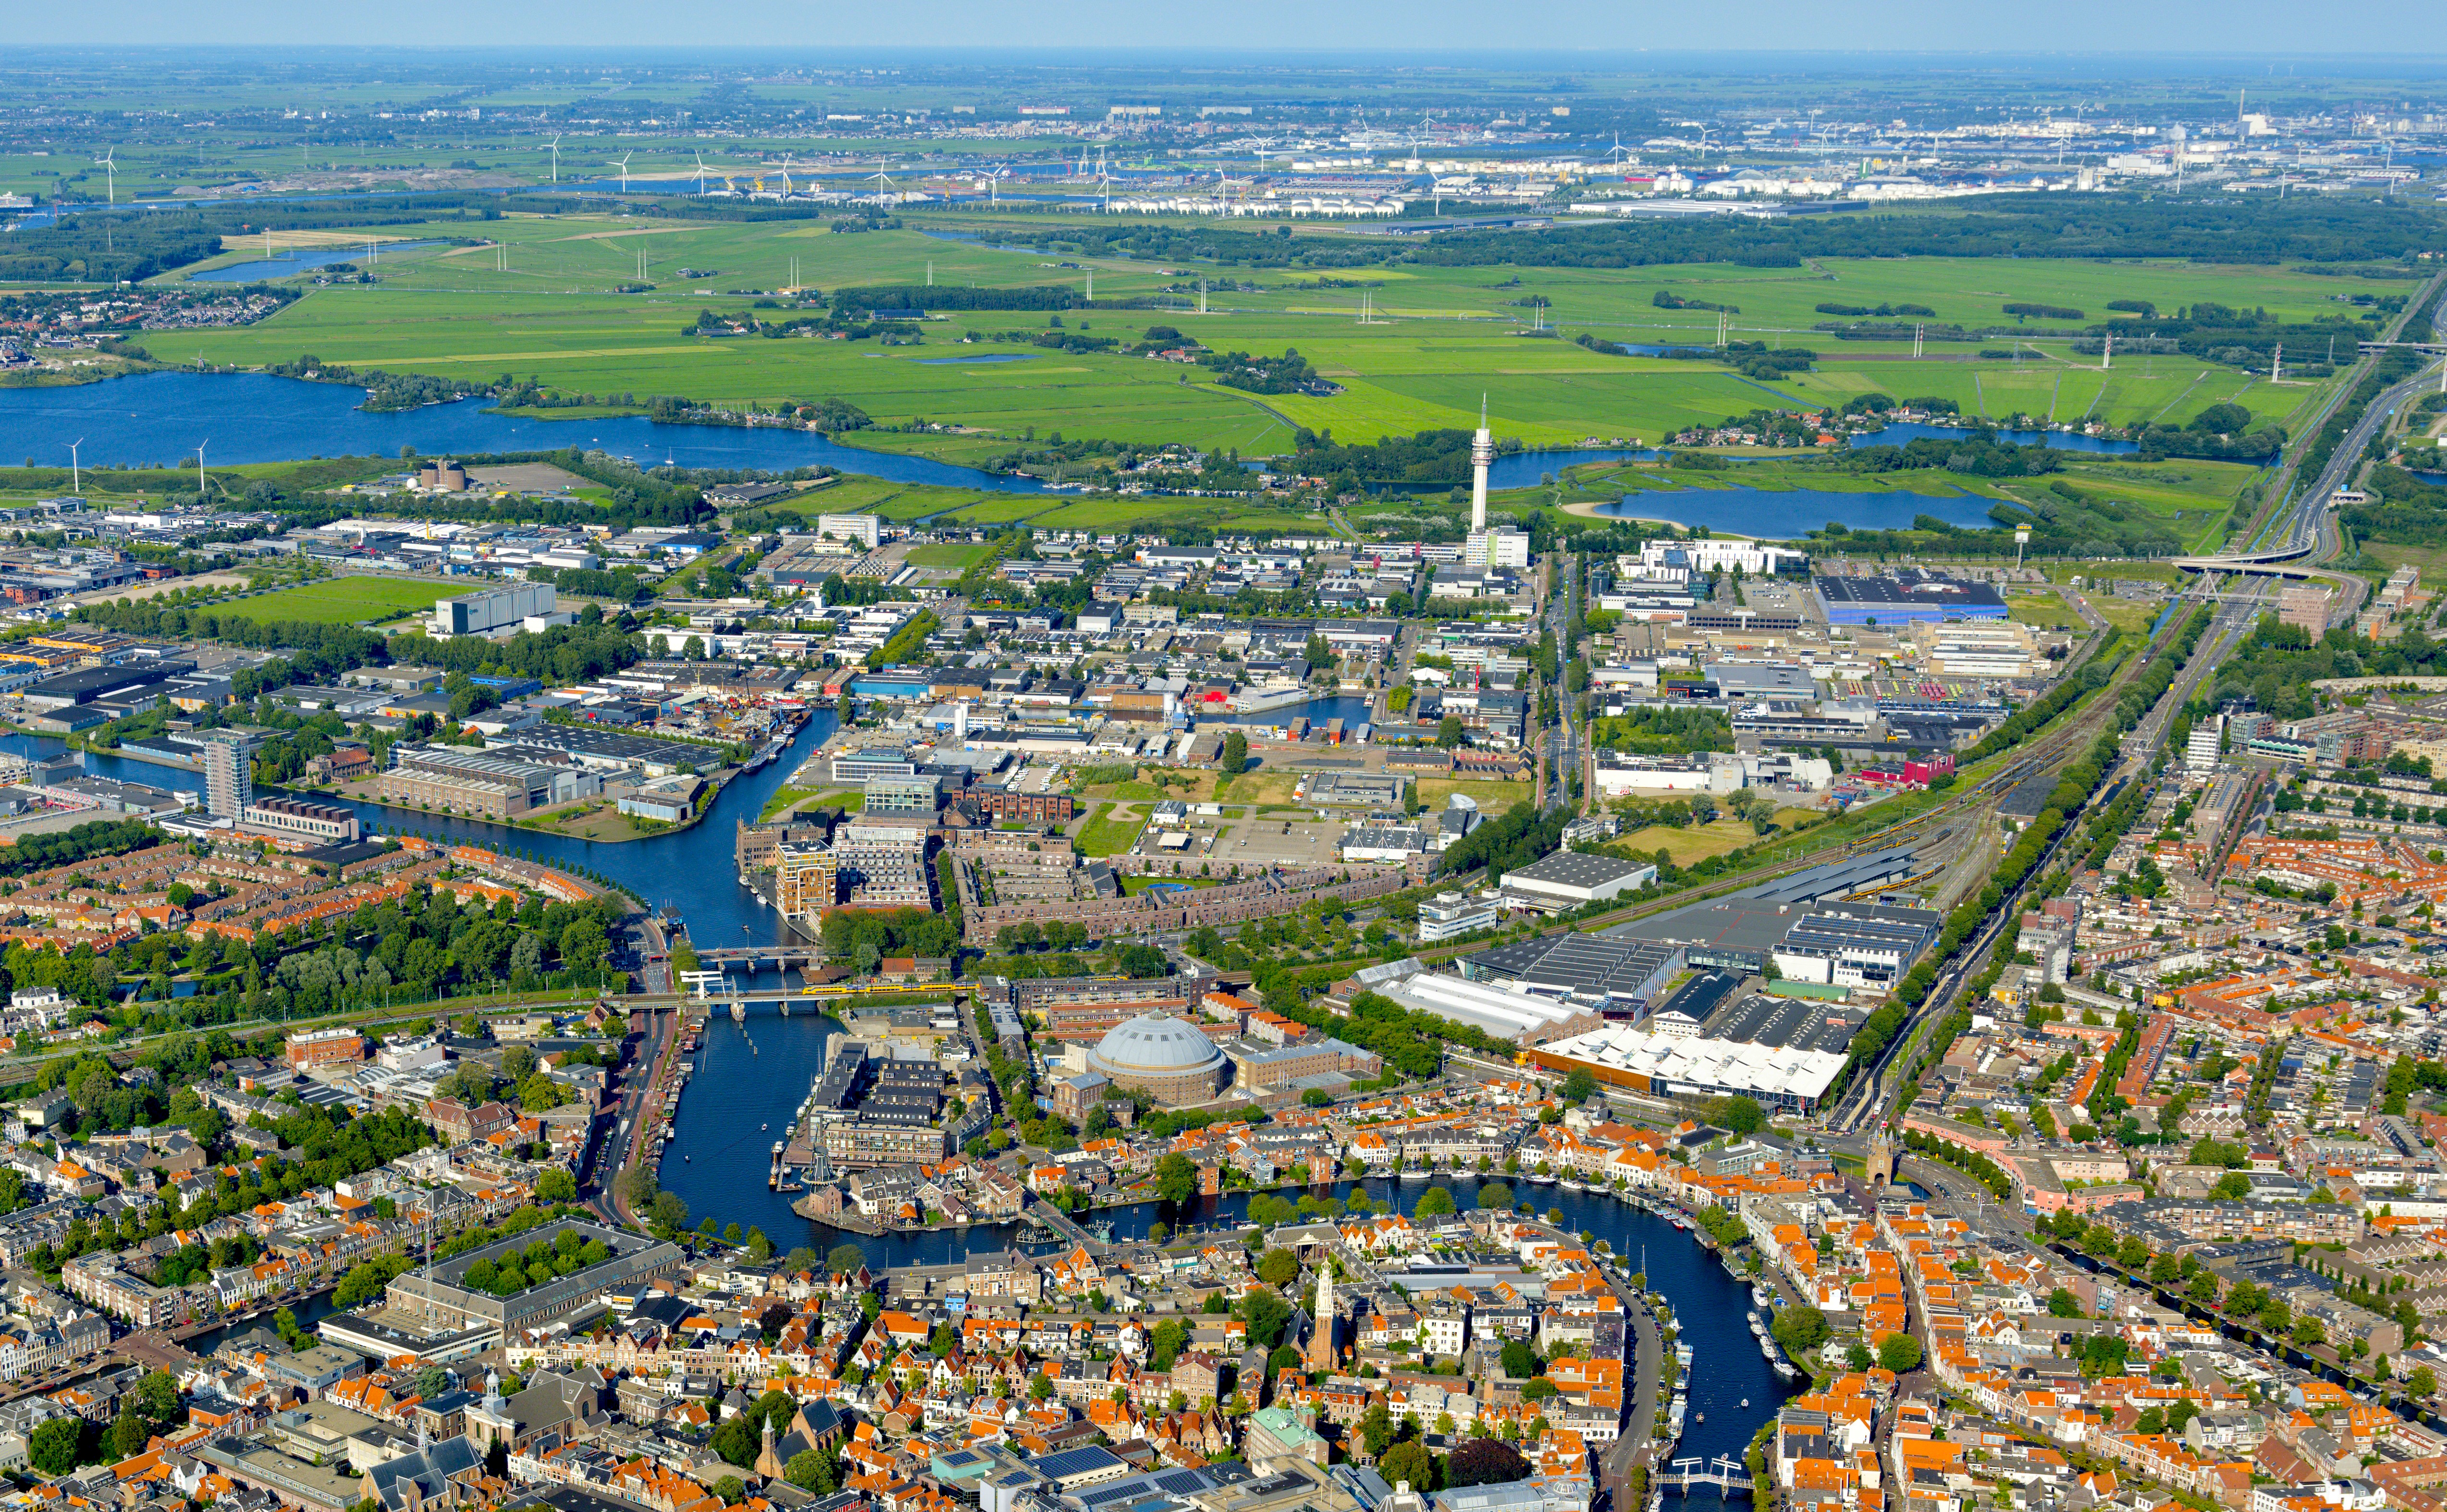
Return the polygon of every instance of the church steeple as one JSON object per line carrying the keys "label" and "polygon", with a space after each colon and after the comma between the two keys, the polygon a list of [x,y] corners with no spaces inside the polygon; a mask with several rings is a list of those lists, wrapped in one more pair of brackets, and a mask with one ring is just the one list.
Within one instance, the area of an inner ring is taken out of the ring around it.
{"label": "church steeple", "polygon": [[1337,1363],[1336,1332],[1337,1316],[1331,1257],[1321,1263],[1307,1361],[1312,1370],[1332,1370]]}

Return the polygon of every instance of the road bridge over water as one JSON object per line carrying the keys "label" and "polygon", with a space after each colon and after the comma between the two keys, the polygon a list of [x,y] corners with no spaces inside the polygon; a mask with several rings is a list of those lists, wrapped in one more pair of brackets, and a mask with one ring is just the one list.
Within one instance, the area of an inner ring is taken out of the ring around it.
{"label": "road bridge over water", "polygon": [[1023,1216],[1043,1224],[1066,1240],[1088,1249],[1091,1255],[1100,1255],[1107,1249],[1106,1244],[1086,1231],[1069,1214],[1041,1198],[1032,1198],[1023,1210]]}
{"label": "road bridge over water", "polygon": [[804,970],[815,970],[822,965],[825,951],[820,943],[753,947],[715,947],[697,950],[696,955],[701,967],[721,969],[734,968],[789,970],[795,962]]}

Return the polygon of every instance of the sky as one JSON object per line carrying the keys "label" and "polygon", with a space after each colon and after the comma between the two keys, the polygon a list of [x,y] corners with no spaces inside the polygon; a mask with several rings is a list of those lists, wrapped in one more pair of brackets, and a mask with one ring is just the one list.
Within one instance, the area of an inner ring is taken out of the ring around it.
{"label": "sky", "polygon": [[2041,7],[1991,3],[1895,5],[1856,0],[1725,0],[1700,5],[1642,0],[1543,0],[1528,6],[1451,0],[925,0],[885,5],[746,0],[683,7],[662,0],[218,0],[210,5],[172,6],[158,0],[82,0],[72,5],[0,0],[0,31],[16,47],[56,44],[198,45],[752,47],[793,52],[840,47],[1231,49],[1288,53],[1347,48],[1378,55],[1425,49],[1474,54],[1491,63],[1508,51],[1623,53],[1641,49],[2055,52],[2383,56],[2397,66],[2447,64],[2447,36],[2436,0],[2354,0],[2349,4],[2305,4],[2298,0],[2066,0]]}

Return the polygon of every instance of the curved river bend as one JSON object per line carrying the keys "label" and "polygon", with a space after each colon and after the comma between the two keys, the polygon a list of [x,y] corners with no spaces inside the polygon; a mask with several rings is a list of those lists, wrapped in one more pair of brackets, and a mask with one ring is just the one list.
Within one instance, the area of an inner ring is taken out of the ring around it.
{"label": "curved river bend", "polygon": [[[781,1246],[856,1244],[879,1264],[938,1262],[1010,1245],[1016,1232],[1009,1226],[980,1226],[880,1238],[849,1234],[800,1218],[764,1182],[772,1125],[786,1125],[843,1028],[836,1020],[760,1007],[742,1025],[719,1016],[709,1023],[698,1073],[688,1084],[660,1176],[698,1215],[760,1227]],[[1605,1194],[1530,1185],[1515,1179],[1514,1192],[1563,1215],[1563,1228],[1605,1239],[1669,1298],[1698,1362],[1689,1384],[1692,1414],[1678,1454],[1741,1456],[1752,1435],[1792,1390],[1769,1367],[1748,1331],[1749,1293],[1688,1232]],[[584,841],[355,804],[369,826],[462,839],[531,854],[541,861],[579,862],[616,879],[648,903],[680,911],[698,944],[782,941],[782,921],[737,884],[732,857],[733,820],[754,817],[793,768],[835,728],[832,712],[820,709],[788,751],[760,772],[732,782],[700,823],[678,833],[620,843]],[[1097,1211],[1121,1238],[1143,1238],[1159,1219],[1175,1227],[1246,1214],[1245,1193],[1173,1205],[1149,1202]],[[173,789],[201,790],[200,775],[98,753],[86,761],[97,774]],[[1364,1188],[1375,1202],[1413,1206],[1429,1183],[1373,1180],[1336,1183],[1335,1196]],[[63,744],[47,736],[0,739],[0,747],[28,755],[56,754]],[[1465,1177],[1446,1182],[1465,1207],[1475,1200],[1478,1181]],[[779,976],[766,973],[749,989],[779,988]]]}
{"label": "curved river bend", "polygon": [[[688,1201],[692,1214],[760,1228],[782,1248],[805,1243],[821,1254],[841,1242],[854,1243],[878,1264],[940,1263],[1010,1246],[1018,1231],[1010,1225],[982,1225],[876,1237],[846,1233],[799,1217],[789,1207],[790,1198],[765,1185],[770,1143],[787,1126],[833,1041],[845,1031],[838,1021],[758,1006],[742,1024],[718,1016],[708,1023],[697,1073],[689,1083],[660,1172],[661,1183]],[[1676,1456],[1743,1455],[1754,1433],[1794,1389],[1773,1371],[1749,1330],[1750,1292],[1689,1232],[1605,1193],[1530,1184],[1507,1177],[1515,1196],[1562,1212],[1562,1228],[1606,1240],[1632,1268],[1644,1263],[1651,1285],[1671,1298],[1682,1339],[1695,1350],[1689,1419]],[[1174,1228],[1245,1216],[1248,1194],[1236,1193],[1178,1205],[1152,1201],[1094,1210],[1082,1220],[1111,1223],[1116,1239],[1143,1238],[1158,1219]],[[1391,1201],[1408,1212],[1430,1188],[1430,1182],[1371,1179],[1317,1189],[1340,1198],[1362,1189],[1380,1209]],[[1480,1181],[1467,1177],[1443,1181],[1465,1209],[1474,1203]]]}

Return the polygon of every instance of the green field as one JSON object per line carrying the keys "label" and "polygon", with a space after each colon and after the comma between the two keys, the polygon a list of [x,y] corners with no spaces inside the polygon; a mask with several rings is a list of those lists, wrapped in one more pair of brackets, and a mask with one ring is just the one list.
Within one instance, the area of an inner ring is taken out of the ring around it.
{"label": "green field", "polygon": [[1076,845],[1082,855],[1092,858],[1110,857],[1127,852],[1136,841],[1143,822],[1128,805],[1119,805],[1125,817],[1113,818],[1117,804],[1100,804],[1076,836]]}
{"label": "green field", "polygon": [[264,622],[301,622],[336,625],[383,621],[430,608],[437,598],[448,595],[448,590],[441,585],[359,576],[313,582],[216,606],[216,613]]}
{"label": "green field", "polygon": [[2084,622],[2060,594],[2053,589],[2029,590],[2017,588],[2009,591],[2007,596],[2009,618],[2039,629],[2078,631],[2084,628]]}
{"label": "green field", "polygon": [[908,553],[907,560],[911,565],[964,572],[986,558],[995,549],[988,543],[958,544],[953,543],[920,546]]}
{"label": "green field", "polygon": [[[1043,314],[981,311],[929,323],[916,348],[794,337],[708,337],[686,332],[701,310],[789,316],[788,279],[825,291],[862,284],[1080,285],[1093,265],[1098,301],[1165,299],[1183,274],[1141,260],[1003,250],[901,230],[841,236],[818,221],[690,222],[514,215],[496,221],[385,228],[386,235],[499,238],[382,258],[378,287],[322,287],[257,327],[180,332],[161,355],[254,367],[313,354],[327,363],[464,376],[530,375],[564,392],[682,396],[733,406],[843,397],[889,425],[923,419],[965,427],[953,433],[859,434],[856,444],[976,464],[1033,433],[1284,454],[1299,425],[1356,440],[1474,425],[1483,396],[1498,432],[1531,445],[1648,441],[1756,407],[1831,405],[1867,392],[1949,399],[1971,416],[2179,422],[2220,401],[2292,426],[2325,389],[2320,381],[2282,386],[2194,358],[2141,355],[2105,368],[2057,339],[2020,342],[2018,360],[1979,358],[1980,343],[1935,345],[1915,360],[1906,343],[1834,340],[1815,304],[1920,303],[1963,325],[2004,324],[2009,302],[2065,305],[2100,319],[2110,299],[2148,299],[2166,309],[2206,298],[2303,321],[2340,312],[2341,280],[2272,266],[2050,259],[1823,259],[1799,270],[1696,265],[1614,270],[1403,266],[1370,268],[1348,288],[1319,288],[1316,274],[1265,272],[1201,315],[1167,309],[1071,311],[1065,329],[1136,341],[1150,323],[1174,324],[1219,350],[1299,352],[1344,391],[1330,397],[1253,394],[1218,386],[1205,369],[1119,355],[960,343],[964,335],[1045,329]],[[1764,383],[1714,363],[1596,353],[1569,338],[1668,344],[1714,340],[1715,313],[1656,307],[1657,293],[1736,306],[1730,336],[1818,352],[1816,369]],[[1359,324],[1362,294],[1374,300],[1377,323]],[[992,235],[992,222],[962,216],[957,224]],[[615,293],[640,274],[653,293]],[[1527,329],[1537,300],[1547,330]],[[677,280],[682,264],[712,275]],[[261,255],[240,246],[220,262]],[[977,365],[977,354],[1025,358]]]}

